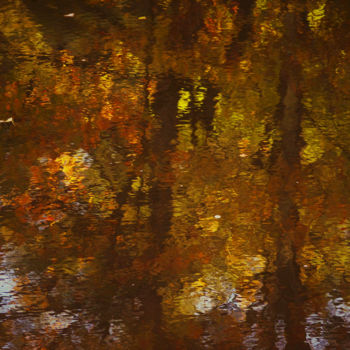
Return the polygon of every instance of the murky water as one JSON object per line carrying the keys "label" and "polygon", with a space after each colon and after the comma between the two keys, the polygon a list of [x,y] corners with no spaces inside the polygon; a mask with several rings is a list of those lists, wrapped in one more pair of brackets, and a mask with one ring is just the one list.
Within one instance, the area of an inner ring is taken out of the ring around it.
{"label": "murky water", "polygon": [[127,0],[3,0],[0,7],[0,243],[0,348],[5,349],[264,349],[317,350],[350,348],[350,80],[350,7],[346,1],[325,1]]}

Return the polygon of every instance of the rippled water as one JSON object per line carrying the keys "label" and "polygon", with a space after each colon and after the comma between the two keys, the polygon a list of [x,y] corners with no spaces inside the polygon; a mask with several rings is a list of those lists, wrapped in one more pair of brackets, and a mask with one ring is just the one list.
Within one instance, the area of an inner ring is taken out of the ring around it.
{"label": "rippled water", "polygon": [[349,5],[344,1],[316,1],[134,0],[4,0],[0,6],[0,318],[0,348],[5,349],[259,349],[321,350],[350,348],[350,139],[350,64]]}

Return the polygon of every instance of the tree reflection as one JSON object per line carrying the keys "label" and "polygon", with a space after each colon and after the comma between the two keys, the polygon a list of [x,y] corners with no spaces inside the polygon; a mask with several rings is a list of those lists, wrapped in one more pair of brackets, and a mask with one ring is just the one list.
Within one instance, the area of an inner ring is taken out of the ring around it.
{"label": "tree reflection", "polygon": [[348,73],[348,5],[339,2],[285,1],[145,1],[91,0],[72,2],[15,0],[1,4],[0,63],[4,78],[0,93],[1,119],[14,118],[15,124],[1,123],[0,240],[0,278],[1,346],[7,349],[105,349],[204,349],[311,349],[346,348],[349,329],[349,213]]}

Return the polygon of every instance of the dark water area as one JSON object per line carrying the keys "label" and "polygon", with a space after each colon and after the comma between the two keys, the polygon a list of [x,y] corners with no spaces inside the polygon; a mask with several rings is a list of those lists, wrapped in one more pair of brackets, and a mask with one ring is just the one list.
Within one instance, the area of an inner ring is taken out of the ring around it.
{"label": "dark water area", "polygon": [[347,1],[217,0],[3,0],[0,4],[0,349],[27,349],[119,349],[168,350],[197,349],[350,350],[350,6]]}

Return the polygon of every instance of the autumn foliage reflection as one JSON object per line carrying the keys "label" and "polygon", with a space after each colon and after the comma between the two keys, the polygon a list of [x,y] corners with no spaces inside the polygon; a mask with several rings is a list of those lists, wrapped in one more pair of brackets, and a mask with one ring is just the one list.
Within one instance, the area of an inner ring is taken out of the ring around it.
{"label": "autumn foliage reflection", "polygon": [[0,8],[0,69],[3,77],[0,92],[1,132],[0,235],[0,311],[2,318],[0,344],[4,349],[339,349],[347,349],[350,320],[349,175],[349,114],[348,110],[349,40],[349,6],[344,2],[186,0],[154,1],[84,0],[73,2],[16,0],[3,3]]}

